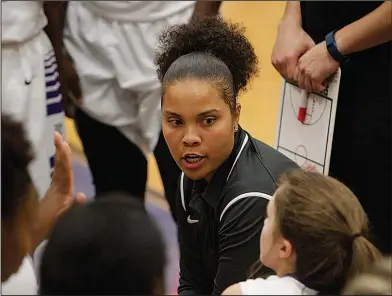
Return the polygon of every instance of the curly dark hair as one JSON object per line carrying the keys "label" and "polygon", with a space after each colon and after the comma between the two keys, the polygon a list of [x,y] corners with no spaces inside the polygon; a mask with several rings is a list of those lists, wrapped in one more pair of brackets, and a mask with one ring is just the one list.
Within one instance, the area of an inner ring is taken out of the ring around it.
{"label": "curly dark hair", "polygon": [[[77,295],[153,295],[156,282],[164,278],[165,258],[165,247],[163,239],[155,222],[148,214],[145,209],[144,204],[137,199],[125,193],[113,191],[97,198],[95,202],[82,205],[77,205],[61,218],[55,226],[44,252],[40,269],[40,295]],[[147,257],[151,264],[146,264]]]}
{"label": "curly dark hair", "polygon": [[158,76],[164,87],[171,82],[174,82],[187,77],[197,77],[197,78],[214,80],[219,83],[222,88],[222,93],[231,107],[235,107],[235,103],[239,92],[245,90],[250,79],[258,74],[258,60],[253,47],[244,34],[245,30],[241,25],[232,23],[216,18],[206,18],[202,20],[195,20],[187,24],[177,25],[169,28],[161,34],[155,60],[157,67]]}
{"label": "curly dark hair", "polygon": [[1,174],[2,179],[1,186],[1,207],[2,221],[12,221],[15,214],[20,204],[22,204],[28,197],[27,193],[32,183],[28,170],[28,166],[33,158],[33,152],[32,147],[26,136],[25,131],[22,124],[16,121],[10,116],[2,113],[1,118]]}

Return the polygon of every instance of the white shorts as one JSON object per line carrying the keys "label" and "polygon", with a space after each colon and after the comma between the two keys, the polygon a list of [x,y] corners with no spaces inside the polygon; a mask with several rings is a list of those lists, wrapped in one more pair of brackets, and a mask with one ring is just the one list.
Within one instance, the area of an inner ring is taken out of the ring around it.
{"label": "white shorts", "polygon": [[83,1],[72,1],[68,4],[66,28],[64,32],[64,42],[68,52],[74,61],[80,79],[83,98],[83,110],[97,120],[106,124],[117,127],[126,137],[134,143],[146,154],[154,150],[157,143],[161,127],[160,112],[161,86],[157,76],[154,60],[154,55],[159,35],[162,30],[172,25],[189,22],[195,7],[191,6],[174,15],[162,20],[151,22],[123,22],[108,20],[103,17],[92,12],[84,6]]}
{"label": "white shorts", "polygon": [[31,176],[41,199],[50,185],[54,163],[55,147],[53,143],[53,134],[55,130],[60,131],[64,137],[64,113],[62,108],[60,86],[55,55],[50,40],[43,31],[25,43],[2,45],[2,112],[12,115],[17,120],[21,121],[24,125],[28,138],[32,144],[35,154],[35,158],[29,167]]}

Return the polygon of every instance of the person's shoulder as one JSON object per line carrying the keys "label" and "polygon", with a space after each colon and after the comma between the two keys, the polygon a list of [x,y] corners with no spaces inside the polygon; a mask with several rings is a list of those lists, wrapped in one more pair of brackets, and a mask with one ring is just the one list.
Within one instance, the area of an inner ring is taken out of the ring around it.
{"label": "person's shoulder", "polygon": [[11,276],[7,281],[2,283],[2,295],[37,295],[38,291],[38,287],[37,280],[34,269],[32,258],[28,256],[26,256],[23,261],[17,273]]}
{"label": "person's shoulder", "polygon": [[235,174],[242,175],[230,179],[224,187],[218,206],[219,222],[240,219],[246,215],[246,220],[249,221],[256,219],[262,219],[263,215],[259,213],[265,213],[268,204],[271,199],[276,187],[273,181],[267,176],[264,177],[256,172],[246,171],[248,172],[242,172],[237,170]]}
{"label": "person's shoulder", "polygon": [[277,182],[281,174],[290,170],[298,168],[298,165],[286,156],[272,147],[254,138],[249,133],[248,135],[249,139],[231,171],[225,189],[225,195],[232,196],[237,196],[249,192],[260,192],[265,194],[272,195],[276,189]]}
{"label": "person's shoulder", "polygon": [[241,291],[243,295],[302,295],[314,295],[318,293],[313,290],[307,289],[303,284],[299,282],[295,279],[291,277],[285,277],[271,276],[266,279],[259,278],[255,279],[251,279],[240,283]]}
{"label": "person's shoulder", "polygon": [[257,139],[253,138],[254,143],[257,150],[256,152],[258,155],[265,169],[269,171],[275,179],[279,177],[279,175],[285,172],[290,170],[299,168],[299,166],[291,159],[276,149],[265,143]]}

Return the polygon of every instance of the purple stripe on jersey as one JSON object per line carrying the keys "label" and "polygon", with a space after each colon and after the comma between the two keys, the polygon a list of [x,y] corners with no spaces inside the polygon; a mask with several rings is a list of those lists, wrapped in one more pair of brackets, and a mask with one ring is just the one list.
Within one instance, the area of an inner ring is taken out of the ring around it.
{"label": "purple stripe on jersey", "polygon": [[57,97],[61,94],[60,91],[59,86],[58,88],[52,91],[48,91],[46,92],[46,96],[47,100],[50,99],[56,98]]}
{"label": "purple stripe on jersey", "polygon": [[56,84],[58,81],[57,77],[56,79],[54,79],[51,81],[46,81],[46,85],[47,89],[48,87],[52,87],[52,86],[56,85]]}
{"label": "purple stripe on jersey", "polygon": [[[54,53],[52,50],[45,59],[45,63],[52,61],[49,65],[45,65],[45,69],[46,91],[46,99],[48,100],[61,97],[59,80],[57,69],[57,65],[56,61],[54,57]],[[47,103],[47,116],[63,113],[61,98],[59,102]],[[51,67],[53,67],[53,70],[49,71]]]}
{"label": "purple stripe on jersey", "polygon": [[[46,77],[54,75],[57,71],[57,65],[55,62],[53,65],[47,68],[45,68],[45,75]],[[54,68],[52,69],[48,69],[50,68],[52,67]],[[54,65],[56,67],[53,67]]]}
{"label": "purple stripe on jersey", "polygon": [[61,113],[63,112],[62,103],[61,101],[56,103],[51,104],[47,104],[47,114],[48,116]]}
{"label": "purple stripe on jersey", "polygon": [[47,61],[45,61],[45,69],[47,69],[53,66],[54,65],[58,66],[57,65],[57,62],[54,56],[53,58]]}
{"label": "purple stripe on jersey", "polygon": [[53,170],[55,163],[55,156],[51,156],[49,160],[51,170],[52,168]]}
{"label": "purple stripe on jersey", "polygon": [[50,50],[45,56],[44,61],[47,62],[54,56],[55,56],[54,50]]}

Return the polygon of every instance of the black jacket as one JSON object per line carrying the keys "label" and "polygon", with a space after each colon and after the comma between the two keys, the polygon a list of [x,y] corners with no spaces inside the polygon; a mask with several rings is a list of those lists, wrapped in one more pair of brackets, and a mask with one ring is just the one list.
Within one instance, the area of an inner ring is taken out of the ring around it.
{"label": "black jacket", "polygon": [[263,143],[253,138],[240,128],[236,134],[234,148],[229,158],[218,168],[209,184],[203,180],[195,181],[188,179],[182,172],[179,182],[177,201],[177,212],[181,259],[180,260],[180,285],[177,292],[181,295],[204,295],[209,294],[220,295],[230,285],[246,279],[251,265],[259,259],[259,241],[267,205],[276,188],[277,179],[282,172],[290,169],[297,168],[296,164],[279,152]]}

